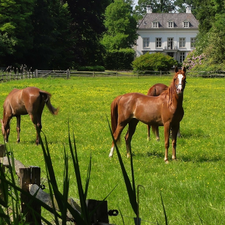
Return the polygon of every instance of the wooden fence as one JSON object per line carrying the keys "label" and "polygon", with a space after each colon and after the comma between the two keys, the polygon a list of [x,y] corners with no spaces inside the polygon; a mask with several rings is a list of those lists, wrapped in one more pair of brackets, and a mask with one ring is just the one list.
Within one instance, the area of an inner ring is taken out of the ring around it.
{"label": "wooden fence", "polygon": [[[19,161],[15,159],[12,163],[12,161],[10,157],[5,156],[5,145],[0,145],[0,162],[3,166],[3,171],[0,173],[4,173],[6,168],[12,168],[12,165],[14,164],[16,174],[19,179],[19,185],[22,190],[29,193],[33,196],[46,204],[52,208],[54,201],[54,206],[56,202],[53,195],[53,200],[50,196],[50,194],[44,192],[42,189],[45,189],[40,185],[41,175],[41,171],[40,167],[30,166],[31,167],[26,167]],[[27,216],[25,217],[26,221],[29,225],[42,225],[41,218],[41,206],[35,202],[31,202],[29,196],[22,193],[20,194],[21,201],[21,207],[22,213]],[[101,225],[106,224],[110,225],[108,219],[108,214],[109,216],[107,205],[107,201],[100,201],[89,199],[86,202],[88,210],[93,213],[93,210],[96,210],[91,219],[92,224],[96,224]],[[74,209],[80,213],[81,211],[79,204],[71,198],[69,198],[68,202]],[[75,219],[72,216],[68,210],[67,215],[67,221],[72,221],[76,225]],[[1,187],[1,179],[0,182],[0,198],[3,198]],[[31,213],[34,209],[37,214]],[[57,207],[56,210],[60,210]],[[32,208],[32,210],[29,209]]]}
{"label": "wooden fence", "polygon": [[[63,70],[40,70],[36,69],[35,71],[11,72],[0,72],[0,82],[6,82],[12,80],[28,79],[37,78],[41,78],[39,77],[45,78],[49,77],[56,78],[63,78],[68,79],[71,77],[108,77],[117,76],[115,77],[123,76],[136,77],[138,78],[144,76],[163,76],[168,75],[172,73],[173,75],[173,70],[169,71],[140,71],[136,72],[128,71],[103,71],[105,72],[97,71],[85,71]],[[211,78],[216,77],[225,77],[225,71],[193,71],[191,72],[187,71],[187,75],[189,76],[196,77]]]}

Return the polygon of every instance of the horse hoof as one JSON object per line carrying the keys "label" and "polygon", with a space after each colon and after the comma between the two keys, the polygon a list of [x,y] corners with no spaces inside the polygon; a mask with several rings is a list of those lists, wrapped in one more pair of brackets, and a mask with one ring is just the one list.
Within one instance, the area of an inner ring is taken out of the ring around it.
{"label": "horse hoof", "polygon": [[169,164],[169,162],[166,158],[166,160],[164,160],[165,164]]}

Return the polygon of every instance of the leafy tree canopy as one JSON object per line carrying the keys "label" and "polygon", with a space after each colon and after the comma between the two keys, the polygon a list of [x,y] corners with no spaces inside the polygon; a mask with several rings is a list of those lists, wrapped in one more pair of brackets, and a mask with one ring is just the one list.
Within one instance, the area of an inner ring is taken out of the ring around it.
{"label": "leafy tree canopy", "polygon": [[129,3],[125,2],[122,0],[115,0],[114,2],[109,5],[106,9],[105,14],[105,19],[104,23],[107,30],[104,35],[101,43],[104,45],[107,50],[119,49],[124,48],[129,48],[134,44],[136,39],[137,39],[136,26],[137,25],[136,20],[132,14],[132,7]]}

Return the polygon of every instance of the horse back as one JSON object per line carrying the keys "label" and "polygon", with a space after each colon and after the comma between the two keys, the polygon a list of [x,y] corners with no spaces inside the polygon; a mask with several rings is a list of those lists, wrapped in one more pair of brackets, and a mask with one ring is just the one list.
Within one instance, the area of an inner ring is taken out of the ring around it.
{"label": "horse back", "polygon": [[118,109],[118,111],[122,120],[127,121],[128,121],[134,118],[146,124],[154,124],[163,125],[162,121],[161,112],[162,98],[155,97],[142,94],[138,93],[129,93],[122,96],[119,102]]}
{"label": "horse back", "polygon": [[164,84],[160,83],[156,83],[158,84],[153,85],[148,91],[147,95],[150,96],[157,96],[159,95],[164,91],[168,89],[168,86]]}

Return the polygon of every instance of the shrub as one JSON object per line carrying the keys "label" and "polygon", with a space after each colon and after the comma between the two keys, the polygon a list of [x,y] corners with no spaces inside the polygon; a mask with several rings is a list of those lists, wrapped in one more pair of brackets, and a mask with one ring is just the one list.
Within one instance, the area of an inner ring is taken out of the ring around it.
{"label": "shrub", "polygon": [[216,64],[214,63],[212,59],[208,57],[205,53],[203,53],[199,55],[196,50],[194,50],[188,54],[183,63],[183,67],[184,65],[188,70],[193,71],[214,71],[225,70],[225,66],[224,63]]}
{"label": "shrub", "polygon": [[104,66],[80,66],[82,67],[78,67],[77,70],[80,71],[105,71],[105,70]]}
{"label": "shrub", "polygon": [[146,70],[161,71],[165,71],[170,70],[173,65],[177,65],[177,61],[172,57],[168,55],[161,53],[153,53],[151,54],[147,53],[143,55],[142,55],[139,57],[138,57],[133,61],[132,66],[134,71],[142,71]]}
{"label": "shrub", "polygon": [[132,66],[131,65],[134,59],[135,51],[132,49],[129,48],[125,49],[115,50],[109,51],[107,52],[104,59],[105,68],[109,70],[131,70],[132,68]]}

